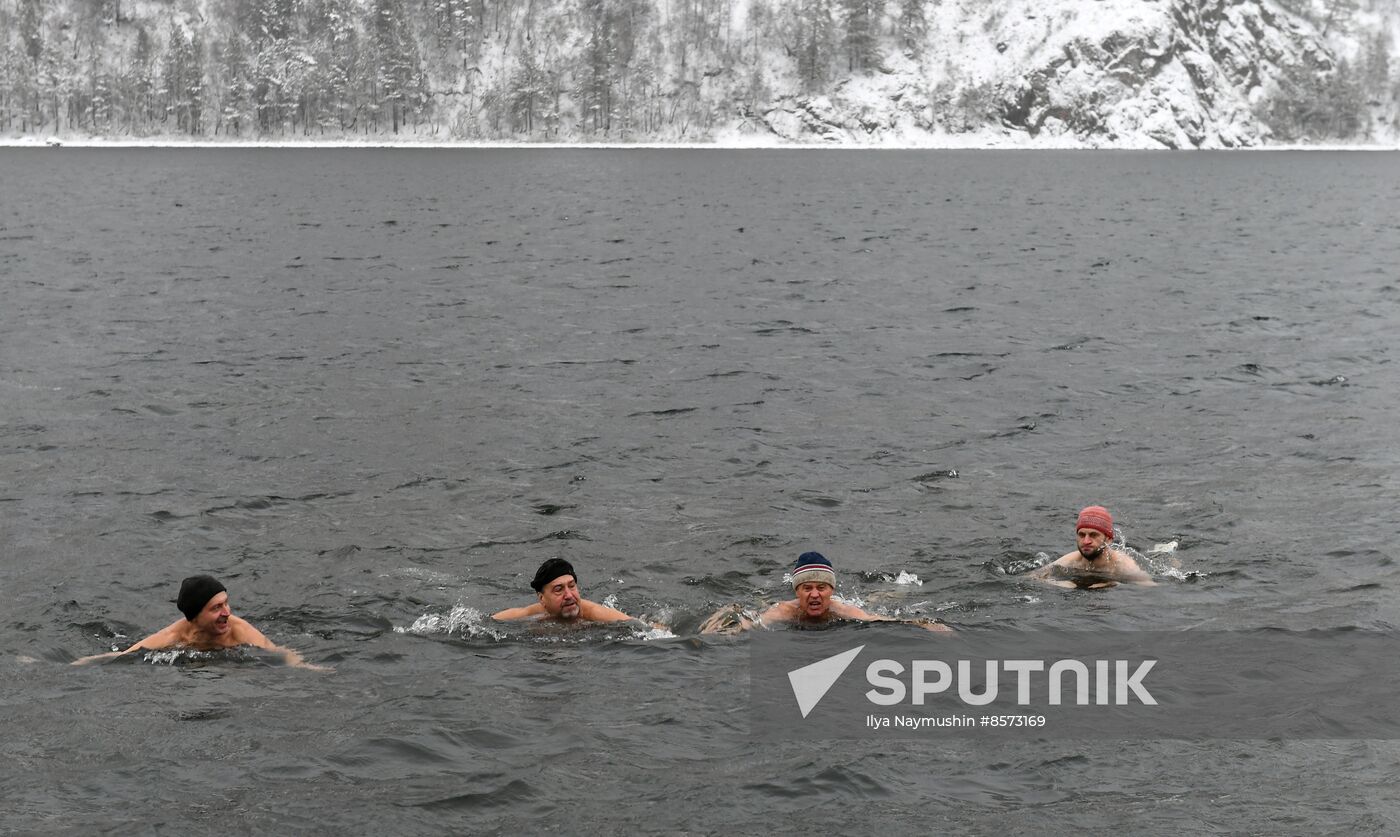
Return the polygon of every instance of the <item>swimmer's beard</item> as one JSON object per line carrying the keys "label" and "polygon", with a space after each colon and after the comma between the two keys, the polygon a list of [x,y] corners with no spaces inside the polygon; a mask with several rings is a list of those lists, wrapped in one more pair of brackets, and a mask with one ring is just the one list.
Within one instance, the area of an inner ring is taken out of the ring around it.
{"label": "swimmer's beard", "polygon": [[1087,552],[1082,547],[1078,548],[1081,555],[1085,560],[1092,562],[1105,554],[1108,549],[1108,544],[1105,543],[1095,550]]}

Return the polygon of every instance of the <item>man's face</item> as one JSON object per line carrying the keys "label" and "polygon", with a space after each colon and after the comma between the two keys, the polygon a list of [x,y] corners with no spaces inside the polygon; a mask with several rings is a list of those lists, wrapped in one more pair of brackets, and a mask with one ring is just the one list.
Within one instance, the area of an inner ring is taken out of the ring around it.
{"label": "man's face", "polygon": [[574,577],[566,574],[555,579],[545,586],[538,594],[541,604],[552,617],[567,620],[576,619],[580,613],[580,593]]}
{"label": "man's face", "polygon": [[820,581],[806,581],[796,586],[795,590],[800,612],[804,619],[822,619],[827,613],[834,590],[830,584]]}
{"label": "man's face", "polygon": [[1096,529],[1082,528],[1076,531],[1078,551],[1084,559],[1092,561],[1104,554],[1108,544],[1108,538]]}
{"label": "man's face", "polygon": [[203,609],[195,618],[194,623],[197,629],[207,634],[218,636],[224,635],[230,630],[229,621],[231,610],[228,603],[228,596],[226,592],[220,592],[210,599]]}

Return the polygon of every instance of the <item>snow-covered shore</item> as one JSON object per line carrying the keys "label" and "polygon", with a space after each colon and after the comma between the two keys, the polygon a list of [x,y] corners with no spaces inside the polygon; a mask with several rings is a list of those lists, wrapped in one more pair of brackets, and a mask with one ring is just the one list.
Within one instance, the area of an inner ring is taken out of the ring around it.
{"label": "snow-covered shore", "polygon": [[[723,138],[714,142],[564,143],[523,143],[407,140],[392,141],[379,138],[324,140],[233,139],[216,141],[197,138],[117,138],[66,136],[0,136],[0,148],[76,148],[85,149],[150,148],[173,149],[187,148],[232,149],[456,149],[591,149],[806,150],[979,150],[996,151],[1051,150],[1113,151],[1124,150],[1174,150],[1159,146],[1086,145],[1065,137],[1030,137],[1022,134],[996,135],[989,133],[879,141],[870,143],[786,142],[775,137]],[[1232,151],[1400,151],[1400,142],[1374,143],[1265,144],[1239,149],[1214,149]]]}

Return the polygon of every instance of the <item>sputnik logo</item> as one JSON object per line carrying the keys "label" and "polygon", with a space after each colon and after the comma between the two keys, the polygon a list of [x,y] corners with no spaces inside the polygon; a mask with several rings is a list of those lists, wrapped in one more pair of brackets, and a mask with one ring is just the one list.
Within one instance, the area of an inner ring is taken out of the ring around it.
{"label": "sputnik logo", "polygon": [[863,649],[864,644],[853,649],[788,672],[788,677],[803,718],[805,719]]}

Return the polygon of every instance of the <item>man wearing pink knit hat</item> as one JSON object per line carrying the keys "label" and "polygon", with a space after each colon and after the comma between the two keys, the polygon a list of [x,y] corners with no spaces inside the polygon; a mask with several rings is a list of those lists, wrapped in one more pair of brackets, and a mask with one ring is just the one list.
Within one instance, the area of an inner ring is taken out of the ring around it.
{"label": "man wearing pink knit hat", "polygon": [[1111,547],[1114,537],[1113,518],[1104,506],[1092,505],[1081,510],[1075,524],[1077,549],[1053,562],[1030,573],[1029,577],[1067,588],[1100,589],[1115,586],[1121,582],[1143,585],[1155,585],[1150,575],[1142,570],[1132,557]]}

